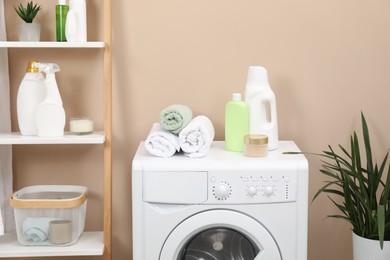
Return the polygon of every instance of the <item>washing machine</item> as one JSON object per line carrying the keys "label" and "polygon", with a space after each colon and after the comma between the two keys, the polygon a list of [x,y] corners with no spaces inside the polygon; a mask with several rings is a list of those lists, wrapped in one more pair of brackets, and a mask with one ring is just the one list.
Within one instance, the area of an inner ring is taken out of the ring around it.
{"label": "washing machine", "polygon": [[189,158],[181,154],[168,158],[161,158],[150,155],[144,148],[144,142],[140,144],[133,160],[132,168],[133,260],[307,260],[308,185],[308,162],[303,155],[282,154],[286,151],[300,151],[293,141],[281,141],[278,149],[270,152],[266,158],[254,158],[246,157],[241,153],[225,151],[223,141],[214,141],[206,158]]}

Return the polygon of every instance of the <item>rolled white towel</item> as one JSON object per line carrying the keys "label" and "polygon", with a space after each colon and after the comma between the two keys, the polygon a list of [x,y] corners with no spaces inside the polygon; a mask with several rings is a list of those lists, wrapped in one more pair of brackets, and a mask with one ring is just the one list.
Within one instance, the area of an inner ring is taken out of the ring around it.
{"label": "rolled white towel", "polygon": [[147,151],[153,155],[160,157],[169,157],[173,156],[176,152],[180,151],[179,141],[179,137],[176,135],[161,128],[160,123],[154,123],[152,128],[145,142],[145,147]]}
{"label": "rolled white towel", "polygon": [[190,123],[179,133],[179,141],[180,147],[187,156],[193,158],[198,157],[202,157],[206,156],[209,150],[211,145],[214,138],[215,133],[213,125],[210,119],[205,116],[201,115],[192,119]]}
{"label": "rolled white towel", "polygon": [[26,241],[37,242],[35,243],[43,242],[47,240],[49,235],[49,225],[50,221],[55,220],[54,218],[27,218],[23,221],[22,226],[22,230],[24,238]]}

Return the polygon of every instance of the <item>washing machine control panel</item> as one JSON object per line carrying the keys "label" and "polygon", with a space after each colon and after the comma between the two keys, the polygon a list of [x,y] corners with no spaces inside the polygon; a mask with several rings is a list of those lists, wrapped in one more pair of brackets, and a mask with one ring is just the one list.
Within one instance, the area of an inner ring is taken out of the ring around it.
{"label": "washing machine control panel", "polygon": [[206,204],[234,204],[236,203],[245,204],[287,202],[295,201],[297,197],[298,183],[298,174],[297,170],[285,170],[281,171],[266,171],[262,172],[258,171],[239,172],[230,172],[208,171],[208,199]]}

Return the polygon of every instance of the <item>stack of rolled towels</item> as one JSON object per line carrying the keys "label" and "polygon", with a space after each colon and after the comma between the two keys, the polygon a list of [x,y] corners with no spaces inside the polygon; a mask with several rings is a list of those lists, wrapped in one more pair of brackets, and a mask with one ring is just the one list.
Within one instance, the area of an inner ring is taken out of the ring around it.
{"label": "stack of rolled towels", "polygon": [[170,157],[181,151],[187,156],[191,158],[203,157],[206,156],[211,146],[215,133],[213,125],[209,118],[203,115],[193,116],[192,110],[187,106],[179,104],[175,104],[163,109],[160,113],[160,122],[154,124],[145,142],[145,147],[148,152],[155,156],[162,157]]}

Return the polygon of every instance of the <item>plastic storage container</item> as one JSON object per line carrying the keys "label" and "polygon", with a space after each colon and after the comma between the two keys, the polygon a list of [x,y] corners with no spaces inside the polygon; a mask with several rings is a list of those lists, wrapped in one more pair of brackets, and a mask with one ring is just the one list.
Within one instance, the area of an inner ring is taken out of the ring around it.
{"label": "plastic storage container", "polygon": [[10,200],[10,205],[14,208],[17,238],[19,242],[24,245],[70,245],[76,242],[84,230],[87,202],[87,188],[82,186],[62,185],[39,185],[26,187],[14,193]]}

